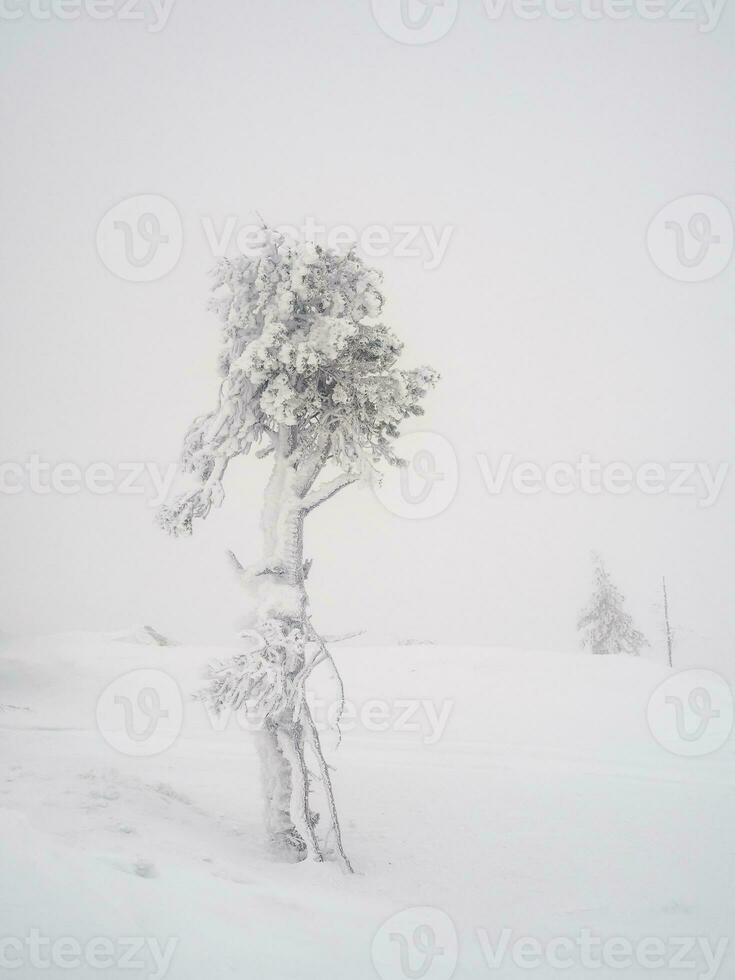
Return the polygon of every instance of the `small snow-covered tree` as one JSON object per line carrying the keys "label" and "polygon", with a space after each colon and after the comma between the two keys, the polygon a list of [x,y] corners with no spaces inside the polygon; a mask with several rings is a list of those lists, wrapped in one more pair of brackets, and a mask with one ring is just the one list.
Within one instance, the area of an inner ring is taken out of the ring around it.
{"label": "small snow-covered tree", "polygon": [[160,512],[162,527],[174,534],[191,534],[195,522],[224,500],[223,478],[231,460],[253,450],[256,457],[273,457],[262,514],[263,548],[260,560],[243,567],[230,551],[230,559],[251,600],[250,618],[243,635],[248,648],[229,662],[213,666],[205,697],[216,710],[226,707],[243,708],[259,721],[258,739],[265,796],[267,829],[275,847],[297,858],[309,855],[320,861],[329,853],[326,841],[318,838],[310,795],[314,786],[306,751],[313,754],[330,813],[332,842],[345,866],[351,870],[342,843],[328,769],[305,695],[305,682],[316,665],[327,662],[342,686],[326,645],[312,624],[305,582],[311,565],[304,557],[304,525],[309,514],[352,483],[370,478],[380,463],[402,464],[393,447],[401,421],[423,413],[421,401],[439,377],[431,368],[401,369],[397,363],[403,344],[379,319],[383,306],[380,273],[367,267],[353,249],[344,255],[310,242],[292,242],[264,227],[262,247],[254,254],[221,261],[216,268],[212,306],[221,320],[223,345],[218,362],[222,378],[216,408],[194,420],[184,440],[182,466],[193,478],[193,486]]}
{"label": "small snow-covered tree", "polygon": [[580,615],[577,626],[582,635],[582,647],[590,649],[593,654],[626,654],[638,656],[642,647],[649,644],[645,637],[634,627],[631,616],[624,610],[624,597],[612,582],[602,559],[597,555],[593,555],[594,569],[594,592],[590,601]]}

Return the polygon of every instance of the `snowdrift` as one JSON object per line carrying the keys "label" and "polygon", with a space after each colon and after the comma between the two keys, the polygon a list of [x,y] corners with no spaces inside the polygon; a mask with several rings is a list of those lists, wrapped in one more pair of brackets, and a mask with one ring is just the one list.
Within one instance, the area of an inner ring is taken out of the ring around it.
{"label": "snowdrift", "polygon": [[[25,942],[16,976],[70,976],[69,969],[54,963],[35,973],[28,960],[33,930],[52,941],[68,938],[83,952],[73,977],[225,978],[348,980],[418,977],[555,976],[550,967],[522,968],[506,953],[495,966],[490,955],[504,931],[545,944],[562,936],[574,944],[584,929],[601,938],[658,939],[668,949],[673,937],[728,937],[735,919],[732,829],[735,824],[735,751],[732,740],[703,758],[684,758],[664,749],[651,734],[645,713],[650,696],[670,672],[647,661],[520,651],[426,646],[334,648],[347,691],[341,746],[328,724],[336,695],[327,670],[315,682],[313,706],[332,765],[345,842],[358,874],[345,877],[335,864],[280,865],[269,858],[262,838],[257,764],[249,733],[237,718],[213,719],[193,697],[208,661],[228,654],[225,649],[162,646],[82,633],[40,638],[5,638],[0,652],[0,932]],[[386,921],[411,908],[428,908],[437,949],[424,961],[410,934],[402,951]],[[603,966],[596,976],[669,977],[672,970],[633,964],[624,972]],[[707,977],[706,958],[696,946],[686,976]],[[590,976],[577,949],[565,976]],[[728,950],[718,976],[733,976],[735,954]],[[142,942],[134,956],[119,945],[133,936]],[[150,721],[161,722],[153,743],[143,737]],[[90,942],[100,939],[98,960],[88,963]],[[120,962],[125,954],[140,964],[134,972]]]}

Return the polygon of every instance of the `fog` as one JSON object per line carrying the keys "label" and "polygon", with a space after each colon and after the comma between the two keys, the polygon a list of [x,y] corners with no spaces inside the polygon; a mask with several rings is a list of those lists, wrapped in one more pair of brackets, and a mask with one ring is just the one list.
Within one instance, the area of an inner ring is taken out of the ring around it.
{"label": "fog", "polygon": [[[270,461],[245,457],[230,468],[225,502],[187,540],[167,538],[156,525],[150,479],[122,488],[121,464],[164,468],[176,461],[187,424],[216,403],[218,322],[206,307],[215,252],[256,223],[351,228],[382,273],[388,302],[384,318],[406,340],[405,364],[430,363],[443,377],[413,426],[435,449],[405,475],[418,497],[426,480],[436,503],[420,515],[395,513],[390,489],[351,488],[319,510],[308,526],[307,553],[315,559],[309,582],[315,620],[324,633],[363,629],[368,637],[576,650],[576,617],[591,591],[590,551],[600,551],[651,646],[645,655],[662,661],[661,576],[666,575],[680,664],[730,662],[735,621],[730,597],[735,550],[731,461],[735,338],[727,223],[735,198],[733,12],[726,9],[712,30],[692,20],[584,16],[521,18],[509,8],[494,20],[479,0],[463,0],[452,27],[430,44],[403,43],[387,34],[367,2],[173,3],[164,22],[140,0],[144,20],[38,17],[29,11],[3,22],[3,319],[0,358],[1,460],[24,468],[3,468],[1,631],[115,630],[143,621],[180,640],[230,640],[244,603],[223,554],[231,547],[243,561],[259,553],[259,510]],[[157,229],[176,252],[171,269],[149,281],[131,281],[109,269],[97,230],[110,208],[139,194],[164,197],[182,222]],[[701,281],[672,277],[646,230],[667,203],[695,194],[723,202],[724,214],[713,211],[724,267]],[[40,465],[109,463],[116,474],[111,492],[60,490],[27,475]],[[634,483],[564,489],[545,481],[551,464],[580,463],[628,466]],[[514,465],[530,462],[532,493],[513,484]],[[662,464],[664,486],[640,478],[641,466]],[[509,475],[501,489],[491,485],[505,456]]]}

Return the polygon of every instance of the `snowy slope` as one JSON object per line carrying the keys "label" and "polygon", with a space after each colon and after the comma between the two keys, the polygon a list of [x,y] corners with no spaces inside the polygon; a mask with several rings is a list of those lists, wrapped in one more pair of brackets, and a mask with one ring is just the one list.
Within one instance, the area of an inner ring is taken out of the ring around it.
{"label": "snowy slope", "polygon": [[[516,938],[575,940],[585,928],[601,938],[655,939],[669,951],[673,936],[716,940],[731,934],[735,917],[733,834],[735,823],[735,747],[733,740],[702,758],[684,758],[661,747],[649,732],[645,706],[669,671],[644,661],[500,650],[437,647],[335,648],[349,700],[341,747],[326,733],[347,850],[359,874],[345,877],[335,864],[278,865],[266,855],[261,835],[258,772],[250,737],[235,720],[215,726],[202,705],[190,699],[206,662],[227,650],[149,646],[83,633],[43,638],[2,638],[0,649],[0,937],[27,937],[35,929],[52,941],[68,936],[87,951],[90,939],[103,937],[115,952],[110,966],[33,967],[26,958],[13,977],[169,977],[178,980],[236,977],[257,980],[360,980],[364,978],[556,976],[548,965],[522,968],[507,955],[495,969],[485,956],[505,928]],[[148,744],[129,754],[115,693],[134,689],[109,683],[135,669],[160,672],[183,694],[183,719],[166,700],[138,708],[169,710],[157,736],[164,751],[147,756]],[[416,921],[431,922],[438,952],[422,954],[421,935],[402,962],[396,925],[380,928],[391,916],[414,906],[432,908]],[[595,977],[709,977],[702,949],[696,946],[684,971],[633,963],[626,969],[596,968]],[[120,940],[145,939],[137,971],[120,964]],[[326,673],[317,686],[314,709],[318,719],[333,689]],[[725,980],[735,975],[735,951],[728,950],[717,975]],[[576,951],[564,977],[590,976]],[[164,950],[169,939],[176,939],[170,963],[160,966],[152,949]]]}

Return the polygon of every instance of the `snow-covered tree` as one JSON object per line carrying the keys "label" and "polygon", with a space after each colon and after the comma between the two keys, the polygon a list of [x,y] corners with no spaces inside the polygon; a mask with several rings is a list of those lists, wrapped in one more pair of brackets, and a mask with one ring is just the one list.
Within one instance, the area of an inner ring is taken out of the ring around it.
{"label": "snow-covered tree", "polygon": [[577,626],[582,635],[582,647],[590,649],[593,654],[626,654],[638,656],[642,647],[649,644],[645,637],[635,628],[631,616],[624,610],[624,597],[612,582],[602,559],[597,555],[593,555],[594,569],[594,592],[590,601],[580,615]]}
{"label": "snow-covered tree", "polygon": [[212,305],[222,324],[219,401],[213,411],[195,419],[185,438],[182,461],[194,484],[160,512],[161,525],[172,534],[191,534],[195,522],[224,500],[223,478],[231,460],[252,450],[257,458],[273,457],[262,514],[263,550],[259,560],[245,567],[229,552],[236,574],[251,597],[249,627],[242,633],[248,649],[227,663],[214,665],[205,697],[214,708],[242,708],[259,721],[258,739],[266,803],[266,824],[274,845],[297,858],[309,855],[320,861],[328,854],[326,841],[318,838],[310,794],[314,788],[306,751],[313,753],[331,817],[331,836],[339,856],[347,868],[328,770],[305,695],[305,683],[315,666],[326,661],[342,686],[326,645],[312,625],[306,583],[311,562],[304,559],[304,524],[309,514],[352,483],[372,478],[380,463],[402,465],[393,447],[401,421],[424,413],[420,403],[439,376],[430,368],[401,369],[397,363],[403,347],[393,331],[379,321],[383,305],[380,273],[367,267],[353,249],[344,254],[308,242],[296,243],[264,227],[262,247],[254,254],[220,261],[216,269]]}

